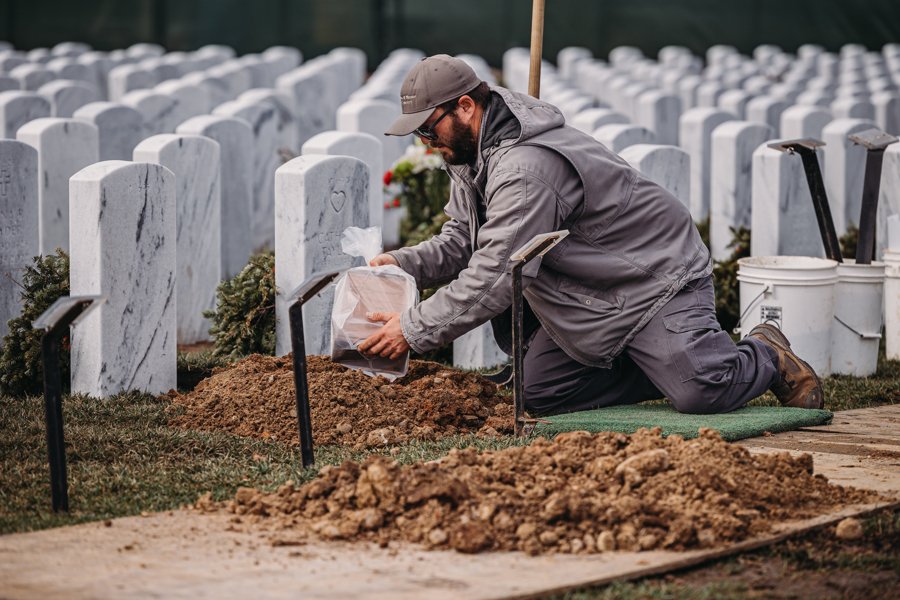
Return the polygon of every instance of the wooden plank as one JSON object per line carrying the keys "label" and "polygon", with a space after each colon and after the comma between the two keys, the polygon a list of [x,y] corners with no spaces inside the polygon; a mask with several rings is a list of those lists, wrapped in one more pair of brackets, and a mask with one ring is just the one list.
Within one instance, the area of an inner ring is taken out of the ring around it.
{"label": "wooden plank", "polygon": [[0,576],[3,598],[47,598],[148,597],[183,598],[212,597],[224,599],[253,597],[302,598],[453,599],[462,597],[475,599],[526,598],[586,586],[665,573],[774,543],[802,531],[825,526],[850,515],[860,515],[886,505],[855,506],[813,519],[783,525],[771,534],[720,548],[682,552],[617,552],[584,556],[557,555],[532,557],[514,552],[469,555],[446,551],[434,552],[407,545],[382,549],[370,544],[319,543],[302,546],[271,546],[264,533],[229,532],[227,517],[183,511],[117,519],[110,526],[94,523],[39,532],[0,537]]}

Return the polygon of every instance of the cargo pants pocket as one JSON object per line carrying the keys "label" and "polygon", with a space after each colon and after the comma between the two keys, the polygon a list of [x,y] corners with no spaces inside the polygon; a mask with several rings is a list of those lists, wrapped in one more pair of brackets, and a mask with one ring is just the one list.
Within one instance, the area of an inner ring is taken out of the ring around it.
{"label": "cargo pants pocket", "polygon": [[[663,324],[667,332],[666,343],[670,359],[676,368],[681,381],[685,382],[699,376],[724,371],[727,367],[722,352],[728,349],[724,344],[732,341],[721,328],[712,311],[703,311],[696,308],[691,308],[662,316]],[[729,339],[722,339],[722,335]]]}

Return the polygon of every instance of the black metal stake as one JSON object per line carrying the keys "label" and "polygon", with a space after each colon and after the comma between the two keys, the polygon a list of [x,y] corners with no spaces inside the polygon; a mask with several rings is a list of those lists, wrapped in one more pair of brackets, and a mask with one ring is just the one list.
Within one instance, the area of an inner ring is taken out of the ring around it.
{"label": "black metal stake", "polygon": [[301,460],[303,468],[312,466],[315,462],[308,389],[308,384],[302,307],[339,275],[344,272],[344,269],[323,273],[315,273],[308,278],[289,295],[289,299],[297,298],[289,307],[289,322],[291,333],[291,341],[299,440],[301,452]]}
{"label": "black metal stake", "polygon": [[513,326],[512,336],[513,358],[513,390],[515,417],[514,430],[515,436],[520,437],[524,434],[524,388],[523,365],[524,356],[523,345],[523,339],[524,332],[523,323],[524,303],[522,285],[522,270],[528,258],[514,265],[512,270],[513,286],[512,318]]}
{"label": "black metal stake", "polygon": [[874,128],[849,136],[850,141],[865,147],[867,152],[859,222],[859,232],[856,253],[856,264],[870,264],[875,258],[875,245],[877,208],[884,154],[885,147],[899,140],[895,137]]}
{"label": "black metal stake", "polygon": [[308,467],[314,464],[314,455],[308,391],[307,366],[305,355],[305,345],[302,312],[302,302],[298,301],[289,307],[289,317],[291,333],[292,351],[298,429],[302,463],[302,467]]}
{"label": "black metal stake", "polygon": [[801,157],[817,220],[827,257],[838,262],[842,262],[842,256],[838,237],[835,229],[819,164],[816,151],[802,146],[798,146],[794,149]]}
{"label": "black metal stake", "polygon": [[68,512],[69,508],[62,403],[62,385],[59,361],[59,355],[62,337],[68,332],[69,326],[93,304],[95,297],[68,298],[64,297],[59,299],[36,320],[33,325],[35,329],[45,329],[41,345],[43,368],[43,377],[46,435],[51,488],[52,508],[54,512]]}
{"label": "black metal stake", "polygon": [[522,278],[522,271],[526,263],[547,253],[557,244],[568,235],[568,230],[562,230],[536,236],[513,254],[511,261],[515,262],[511,271],[513,292],[512,305],[512,348],[513,352],[512,371],[515,419],[514,430],[516,437],[522,437],[525,433],[525,415],[524,373],[523,369],[524,359],[524,304]]}

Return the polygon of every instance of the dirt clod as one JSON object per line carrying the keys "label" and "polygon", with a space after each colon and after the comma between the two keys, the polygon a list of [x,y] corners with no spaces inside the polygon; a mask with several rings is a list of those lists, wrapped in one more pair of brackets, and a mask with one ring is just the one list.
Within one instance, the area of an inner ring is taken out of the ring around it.
{"label": "dirt clod", "polygon": [[641,430],[634,434],[572,432],[549,441],[540,437],[528,446],[480,452],[472,448],[453,450],[440,461],[403,465],[379,455],[322,469],[317,479],[299,487],[282,488],[270,495],[240,490],[233,501],[219,505],[221,509],[248,516],[256,525],[322,539],[369,540],[384,546],[397,541],[416,542],[430,548],[452,548],[464,553],[491,550],[520,550],[530,553],[588,553],[622,550],[681,549],[720,545],[766,532],[778,521],[816,516],[843,505],[874,501],[877,494],[829,484],[823,477],[813,475],[810,456],[793,457],[788,453],[753,455],[743,448],[723,441],[715,432],[705,431],[697,439],[686,441],[677,436],[662,438],[659,429]]}
{"label": "dirt clod", "polygon": [[[473,433],[489,436],[512,432],[512,401],[497,394],[497,386],[477,374],[454,370],[433,362],[411,361],[408,374],[392,383],[381,377],[374,378],[334,363],[325,356],[308,356],[307,363],[312,427],[316,444],[345,444],[358,447],[376,447],[405,442],[414,439],[435,439],[447,435]],[[218,369],[191,392],[171,395],[170,421],[173,425],[200,430],[224,430],[238,435],[271,439],[293,444],[298,444],[295,393],[291,358],[253,355],[227,368]]]}
{"label": "dirt clod", "polygon": [[836,537],[843,540],[857,540],[862,538],[864,534],[862,524],[860,520],[855,518],[850,517],[842,520],[837,524],[835,532]]}

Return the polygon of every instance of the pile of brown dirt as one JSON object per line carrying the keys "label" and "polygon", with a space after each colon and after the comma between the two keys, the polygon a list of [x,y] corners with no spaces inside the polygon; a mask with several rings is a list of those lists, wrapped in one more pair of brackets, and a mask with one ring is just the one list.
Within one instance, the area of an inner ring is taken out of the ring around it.
{"label": "pile of brown dirt", "polygon": [[431,548],[452,548],[466,553],[493,550],[521,550],[531,554],[554,552],[587,553],[615,550],[686,549],[737,541],[769,530],[775,521],[815,516],[841,505],[869,502],[878,498],[874,493],[834,486],[812,472],[812,456],[751,455],[746,449],[723,441],[715,431],[702,430],[699,438],[687,441],[677,436],[662,438],[658,430],[640,430],[634,434],[572,432],[560,435],[551,442],[540,437],[532,445],[496,451],[455,450],[439,461],[403,466],[382,456],[371,456],[362,464],[347,461],[339,467],[324,467],[316,479],[298,488],[289,482],[270,495],[248,488],[239,489],[234,500],[216,504],[206,494],[195,506],[206,511],[226,510],[235,513],[234,522],[261,525],[279,531],[272,543],[301,543],[308,538],[376,541],[384,546],[393,539],[419,543]]}
{"label": "pile of brown dirt", "polygon": [[[499,396],[496,385],[483,377],[427,361],[411,361],[407,375],[392,382],[344,367],[323,356],[308,356],[307,362],[312,428],[315,444],[346,444],[361,448],[398,443],[414,439],[432,439],[448,435],[479,432],[484,435],[512,432],[512,399]],[[173,395],[169,423],[185,428],[225,431],[244,436],[268,438],[294,444],[298,443],[294,381],[291,358],[253,355],[227,368],[217,370],[190,393]]]}

